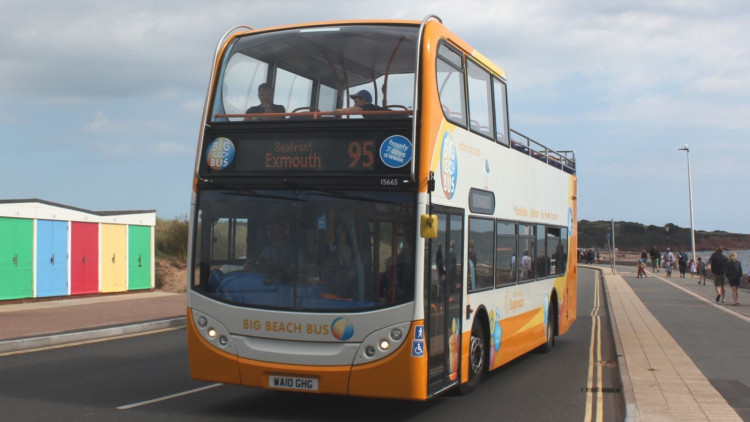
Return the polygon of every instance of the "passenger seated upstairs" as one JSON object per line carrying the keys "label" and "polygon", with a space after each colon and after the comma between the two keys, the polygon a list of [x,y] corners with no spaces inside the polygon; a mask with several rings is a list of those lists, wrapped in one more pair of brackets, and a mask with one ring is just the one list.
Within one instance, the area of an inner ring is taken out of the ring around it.
{"label": "passenger seated upstairs", "polygon": [[[367,112],[372,111],[383,111],[386,110],[372,103],[372,95],[366,90],[362,90],[354,94],[349,97],[355,102],[355,105],[351,107],[336,110],[337,114],[340,112],[356,112],[363,111]],[[367,119],[373,119],[382,118],[382,116],[375,114],[366,114],[361,115]]]}
{"label": "passenger seated upstairs", "polygon": [[[277,113],[286,113],[284,106],[275,104],[273,103],[274,97],[274,87],[269,83],[261,83],[258,88],[258,97],[261,104],[251,107],[246,110],[246,114]],[[279,120],[284,118],[280,116],[272,116],[268,117],[248,117],[244,120]]]}

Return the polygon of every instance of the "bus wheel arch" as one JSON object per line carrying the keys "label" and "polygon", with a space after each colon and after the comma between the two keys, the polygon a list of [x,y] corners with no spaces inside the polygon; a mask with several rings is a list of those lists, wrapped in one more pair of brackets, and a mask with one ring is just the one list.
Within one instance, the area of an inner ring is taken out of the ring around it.
{"label": "bus wheel arch", "polygon": [[472,324],[471,335],[469,343],[468,360],[468,381],[459,386],[461,394],[469,394],[475,389],[488,370],[489,354],[489,319],[485,308],[483,307],[477,310]]}

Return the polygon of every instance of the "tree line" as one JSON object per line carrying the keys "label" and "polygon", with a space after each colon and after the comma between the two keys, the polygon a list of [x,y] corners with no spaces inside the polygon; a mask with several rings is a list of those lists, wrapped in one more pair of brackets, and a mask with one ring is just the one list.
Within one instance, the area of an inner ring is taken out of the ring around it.
{"label": "tree line", "polygon": [[[689,250],[691,246],[690,228],[684,228],[671,223],[662,226],[648,225],[632,222],[615,221],[614,225],[615,247],[621,250],[640,250],[644,248],[649,249],[654,246],[661,250],[668,248],[683,250]],[[717,231],[706,232],[708,231],[695,230],[696,250],[709,250],[719,246],[728,249],[750,249],[750,235]],[[578,225],[578,248],[592,248],[606,250],[608,241],[611,243],[612,221],[597,221],[579,220]]]}

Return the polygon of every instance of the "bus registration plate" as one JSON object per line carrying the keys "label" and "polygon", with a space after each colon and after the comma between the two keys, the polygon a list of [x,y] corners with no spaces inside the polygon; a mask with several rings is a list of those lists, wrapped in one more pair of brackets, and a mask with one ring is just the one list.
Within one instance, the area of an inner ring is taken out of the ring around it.
{"label": "bus registration plate", "polygon": [[313,391],[318,391],[318,379],[316,378],[297,377],[291,376],[273,375],[269,375],[269,388],[276,389],[294,390]]}

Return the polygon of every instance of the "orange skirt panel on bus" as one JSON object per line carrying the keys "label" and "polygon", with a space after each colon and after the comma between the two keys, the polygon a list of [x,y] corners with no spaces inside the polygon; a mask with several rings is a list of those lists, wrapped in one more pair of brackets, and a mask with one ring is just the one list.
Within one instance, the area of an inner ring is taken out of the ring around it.
{"label": "orange skirt panel on bus", "polygon": [[502,333],[499,337],[499,345],[496,345],[493,339],[490,343],[490,368],[494,369],[534,349],[544,343],[545,339],[544,318],[544,309],[540,308],[513,317],[501,320],[499,325]]}
{"label": "orange skirt panel on bus", "polygon": [[576,320],[577,314],[576,308],[577,306],[576,296],[577,292],[577,267],[575,265],[567,267],[571,269],[566,277],[564,289],[565,288],[564,301],[560,310],[560,319],[558,329],[558,334],[561,335],[567,332],[572,324]]}
{"label": "orange skirt panel on bus", "polygon": [[412,357],[411,352],[414,339],[415,325],[424,324],[424,321],[417,321],[410,329],[410,335],[397,351],[382,360],[368,364],[353,366],[350,382],[349,394],[356,396],[361,396],[418,400],[426,400],[427,364],[426,353],[419,357]]}
{"label": "orange skirt panel on bus", "polygon": [[202,338],[198,332],[194,323],[192,310],[188,307],[187,312],[187,335],[189,354],[189,367],[192,378],[200,380],[233,384],[241,384],[241,379],[236,356],[218,350]]}

